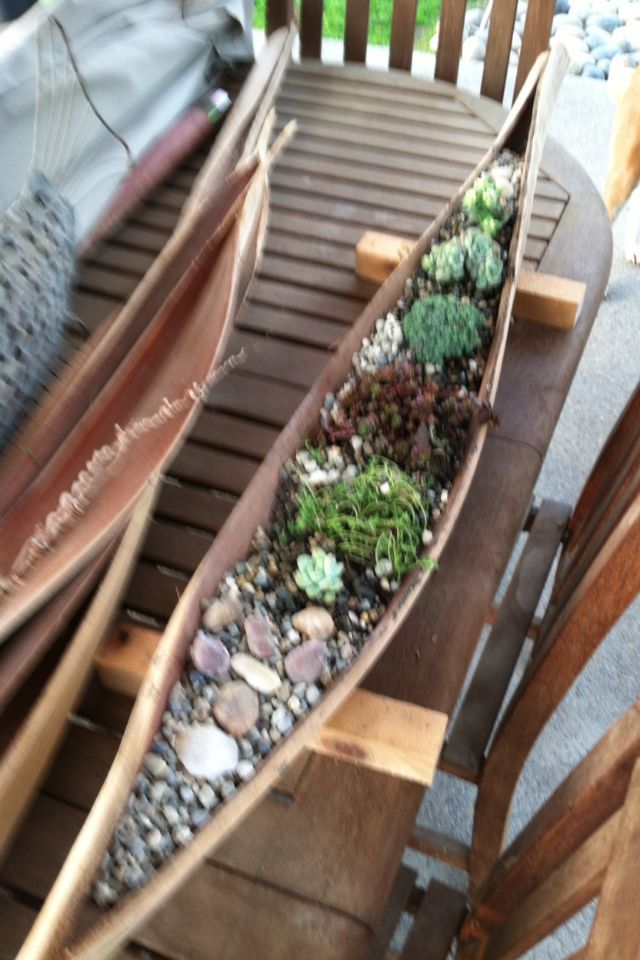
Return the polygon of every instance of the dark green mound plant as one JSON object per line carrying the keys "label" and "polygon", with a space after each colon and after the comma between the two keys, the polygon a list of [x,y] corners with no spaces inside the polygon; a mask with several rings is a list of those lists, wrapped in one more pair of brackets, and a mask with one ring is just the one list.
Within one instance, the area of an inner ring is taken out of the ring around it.
{"label": "dark green mound plant", "polygon": [[453,296],[434,295],[415,301],[411,309],[404,319],[403,328],[404,336],[416,359],[421,363],[441,364],[445,358],[459,358],[469,355],[481,345],[480,330],[485,326],[485,319],[481,311],[470,303],[464,302]]}
{"label": "dark green mound plant", "polygon": [[[395,577],[399,579],[418,562],[422,543],[422,534],[427,522],[427,515],[422,503],[419,489],[397,465],[382,458],[373,458],[359,475],[352,480],[336,482],[315,492],[304,486],[299,493],[297,517],[290,527],[293,536],[323,535],[334,543],[338,552],[356,564],[373,567],[382,559],[389,559]],[[423,565],[430,566],[429,558],[424,558]]]}

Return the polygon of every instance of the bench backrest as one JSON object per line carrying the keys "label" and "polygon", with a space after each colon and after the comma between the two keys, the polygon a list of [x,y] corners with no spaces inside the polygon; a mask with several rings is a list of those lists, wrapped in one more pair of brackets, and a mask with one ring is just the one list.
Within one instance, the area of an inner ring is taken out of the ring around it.
{"label": "bench backrest", "polygon": [[490,748],[480,776],[471,861],[471,879],[476,887],[500,854],[507,826],[512,795],[529,753],[553,713],[604,638],[640,591],[640,385],[615,427],[589,477],[568,526],[568,533],[558,566],[551,599],[529,658],[528,666]]}
{"label": "bench backrest", "polygon": [[636,702],[577,766],[494,865],[474,899],[471,913],[461,932],[459,960],[513,960],[534,947],[597,896],[599,904],[587,947],[580,956],[589,960],[636,960],[640,954],[640,915],[637,900],[640,881],[640,701]]}
{"label": "bench backrest", "polygon": [[[505,851],[504,843],[514,791],[533,745],[594,652],[640,590],[640,384],[604,446],[568,522],[560,504],[542,505],[543,527],[529,536],[537,538],[516,583],[515,612],[498,621],[476,666],[445,751],[445,768],[478,783],[471,847],[467,859],[472,904],[459,936],[459,960],[513,960],[528,951],[597,896],[599,903],[588,946],[576,956],[583,960],[636,960],[640,955],[640,912],[637,901],[640,884],[640,700],[633,704],[574,769]],[[536,578],[532,608],[546,578],[535,567],[542,558],[542,570],[549,570],[563,532],[564,539],[548,607],[537,631],[521,681],[496,725],[510,678],[501,668],[500,654],[514,662],[529,631],[527,617],[518,622]],[[519,645],[512,642],[519,629]]]}
{"label": "bench backrest", "polygon": [[[492,5],[481,89],[483,95],[499,101],[503,99],[517,13],[517,0],[492,0]],[[435,78],[456,84],[462,48],[466,0],[443,0],[441,12],[435,70]],[[529,0],[517,69],[515,96],[540,52],[547,49],[555,6],[554,0]],[[389,49],[389,68],[411,71],[416,25],[418,0],[394,0]],[[346,0],[344,58],[346,62],[365,63],[369,28],[370,0]],[[300,0],[300,51],[303,58],[321,58],[323,0]],[[267,0],[267,33],[291,22],[294,15],[293,0]]]}

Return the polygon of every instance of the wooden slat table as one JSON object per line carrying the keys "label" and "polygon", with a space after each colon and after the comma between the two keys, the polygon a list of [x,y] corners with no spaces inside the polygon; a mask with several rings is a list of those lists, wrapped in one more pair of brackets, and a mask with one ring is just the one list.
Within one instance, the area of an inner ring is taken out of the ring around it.
{"label": "wooden slat table", "polygon": [[[354,274],[354,244],[367,228],[417,237],[489,146],[503,115],[500,108],[441,83],[428,83],[404,74],[308,63],[291,66],[278,102],[278,126],[297,116],[300,130],[273,172],[270,226],[263,263],[230,345],[230,353],[245,344],[250,360],[217,388],[165,480],[151,529],[122,614],[161,627],[193,570],[270,445],[325,362],[326,356],[374,291]],[[265,960],[353,960],[381,954],[378,933],[389,926],[383,914],[422,795],[417,786],[317,756],[301,761],[278,793],[271,795],[122,956],[137,956],[141,945],[170,960],[229,960],[258,956]],[[602,203],[584,173],[563,150],[551,142],[546,150],[526,252],[527,266],[588,283],[579,325],[570,334],[520,321],[511,332],[496,410],[501,422],[488,439],[473,489],[442,562],[406,626],[368,680],[370,689],[451,713],[503,571],[526,514],[535,481],[604,290],[610,266],[611,238]],[[0,874],[0,960],[11,959],[103,779],[131,705],[125,698],[109,694],[95,681],[79,713],[88,722],[74,728]],[[202,151],[192,157],[79,273],[75,307],[91,329],[104,321],[130,293],[166,239],[203,157]]]}

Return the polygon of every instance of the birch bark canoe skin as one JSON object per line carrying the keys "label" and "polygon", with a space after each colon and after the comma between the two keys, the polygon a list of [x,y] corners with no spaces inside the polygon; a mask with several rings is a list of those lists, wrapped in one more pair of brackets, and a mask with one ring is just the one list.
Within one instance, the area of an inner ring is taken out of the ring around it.
{"label": "birch bark canoe skin", "polygon": [[[262,95],[272,99],[277,88],[274,78],[288,61],[293,32],[281,31],[270,44],[250,83],[251,94],[240,99],[241,112],[229,117],[229,128],[199,183],[199,200],[187,209],[174,234],[118,317],[91,353],[91,343],[61,380],[0,470],[0,570],[5,575],[36,528],[56,506],[60,495],[68,490],[95,450],[114,440],[114,427],[153,414],[166,396],[173,400],[192,383],[206,380],[223,352],[236,312],[244,298],[266,230],[267,170],[272,159],[260,139],[262,128],[253,123],[263,112]],[[4,640],[70,579],[122,529],[148,476],[161,470],[176,453],[197,411],[195,406],[135,442],[135,456],[130,451],[118,460],[119,470],[108,479],[108,491],[89,506],[81,521],[64,533],[54,550],[39,560],[22,585],[8,593],[0,607],[0,641]]]}
{"label": "birch bark canoe skin", "polygon": [[[509,147],[525,155],[519,207],[513,233],[494,337],[479,396],[490,403],[495,398],[511,314],[516,278],[522,260],[536,180],[552,103],[569,61],[564,49],[539,57],[491,150],[361,314],[267,456],[187,586],[166,629],[139,694],[117,756],[102,789],[20,953],[18,960],[106,960],[128,941],[195,871],[209,853],[235,828],[364,677],[394,636],[431,573],[419,570],[409,573],[359,656],[326,693],[316,708],[275,748],[269,759],[256,769],[256,775],[216,811],[210,822],[138,891],[131,894],[87,929],[81,913],[88,904],[88,891],[147,750],[157,730],[170,691],[179,674],[200,619],[200,600],[212,596],[222,575],[246,553],[256,528],[268,519],[283,463],[293,455],[316,420],[326,393],[340,387],[351,369],[351,357],[375,322],[401,296],[405,280],[417,267],[426,249],[481,170],[491,164],[501,149]],[[429,553],[436,560],[441,554],[468,492],[488,428],[475,421],[470,428],[468,448]],[[85,930],[78,934],[78,922],[82,917]]]}
{"label": "birch bark canoe skin", "polygon": [[5,852],[29,807],[35,792],[45,776],[67,730],[69,714],[74,710],[89,680],[94,656],[112,627],[150,521],[158,490],[158,477],[153,475],[140,497],[114,556],[82,622],[67,645],[60,661],[24,722],[9,745],[0,763],[0,859]]}

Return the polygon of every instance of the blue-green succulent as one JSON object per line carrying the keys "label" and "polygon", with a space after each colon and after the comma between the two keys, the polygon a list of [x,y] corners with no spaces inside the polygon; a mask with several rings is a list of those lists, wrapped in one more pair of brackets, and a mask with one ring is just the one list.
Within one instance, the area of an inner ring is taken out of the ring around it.
{"label": "blue-green succulent", "polygon": [[331,604],[342,588],[342,577],[344,565],[337,561],[336,557],[319,547],[313,548],[311,554],[303,554],[298,557],[297,562],[298,569],[294,574],[294,578],[297,585],[310,599],[321,600],[327,604]]}
{"label": "blue-green succulent", "polygon": [[431,279],[443,285],[448,285],[463,279],[465,271],[465,259],[464,252],[459,237],[454,237],[448,241],[440,244],[434,244],[429,253],[424,256],[422,262],[422,268]]}
{"label": "blue-green succulent", "polygon": [[465,262],[467,271],[478,290],[491,290],[496,288],[500,285],[503,274],[503,263],[499,244],[477,227],[470,227],[462,235],[462,243],[465,253]]}

